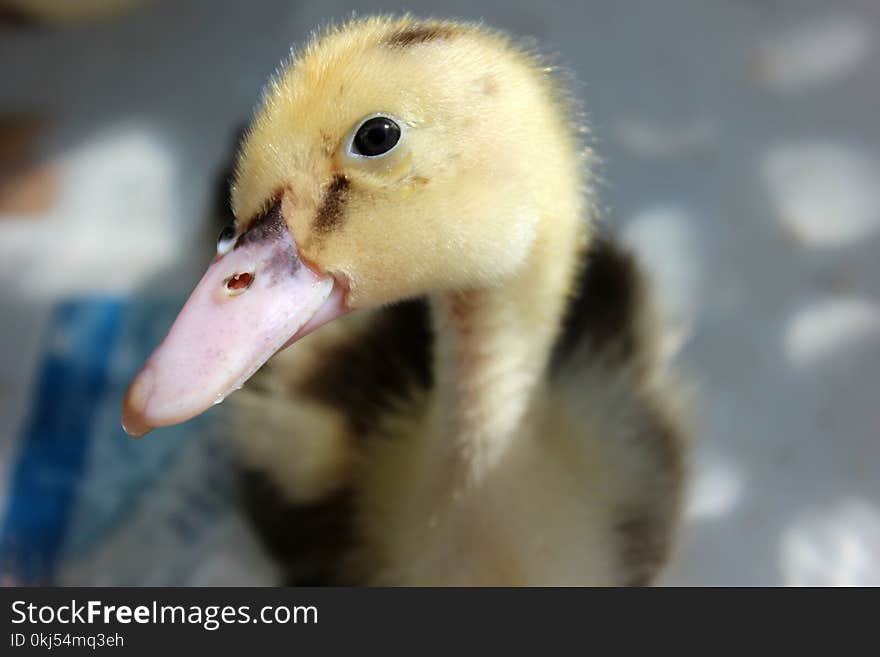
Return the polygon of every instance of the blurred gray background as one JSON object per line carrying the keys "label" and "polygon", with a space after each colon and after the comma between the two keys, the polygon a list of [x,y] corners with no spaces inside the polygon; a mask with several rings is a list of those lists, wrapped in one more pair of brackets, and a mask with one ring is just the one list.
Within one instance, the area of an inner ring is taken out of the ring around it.
{"label": "blurred gray background", "polygon": [[[678,365],[694,382],[694,408],[699,428],[685,530],[678,554],[663,584],[880,584],[880,52],[880,4],[875,0],[820,2],[801,0],[694,0],[578,2],[415,1],[394,3],[281,0],[168,0],[151,2],[124,15],[72,26],[0,27],[0,109],[5,116],[40,116],[33,151],[46,203],[2,203],[25,184],[13,177],[0,197],[0,484],[0,515],[6,507],[55,303],[82,295],[118,298],[185,294],[212,255],[207,217],[217,175],[240,123],[249,116],[265,81],[294,44],[302,44],[314,28],[351,14],[406,10],[418,15],[475,19],[534,39],[575,75],[601,162],[599,191],[608,222],[643,256],[680,345]],[[273,576],[238,518],[210,540],[223,555],[205,571],[170,563],[184,553],[171,545],[145,553],[137,569],[130,565],[132,541],[124,517],[104,531],[108,538],[63,549],[54,580],[70,583],[160,583],[269,582]],[[173,488],[145,500],[130,498],[141,536],[161,532],[163,514],[181,501]],[[103,476],[100,498],[106,498],[131,478],[122,462],[141,468],[143,458],[129,448],[128,461],[114,461],[112,482],[88,455],[85,479]],[[188,457],[175,460],[175,478],[188,480],[214,453],[193,445]],[[70,512],[64,542],[84,518],[95,515],[80,508]],[[213,558],[203,549],[193,563]]]}

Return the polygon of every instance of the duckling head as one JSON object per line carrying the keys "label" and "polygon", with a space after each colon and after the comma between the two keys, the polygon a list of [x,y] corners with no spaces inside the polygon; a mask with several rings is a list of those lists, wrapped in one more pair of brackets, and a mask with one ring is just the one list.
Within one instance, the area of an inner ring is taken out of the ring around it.
{"label": "duckling head", "polygon": [[235,222],[220,235],[217,255],[165,338],[131,385],[123,404],[123,425],[133,435],[190,419],[237,388],[276,352],[341,314],[427,294],[498,286],[521,273],[553,217],[580,214],[580,154],[564,104],[538,61],[514,47],[506,37],[468,24],[375,17],[336,28],[319,37],[271,81],[241,149],[231,195]]}

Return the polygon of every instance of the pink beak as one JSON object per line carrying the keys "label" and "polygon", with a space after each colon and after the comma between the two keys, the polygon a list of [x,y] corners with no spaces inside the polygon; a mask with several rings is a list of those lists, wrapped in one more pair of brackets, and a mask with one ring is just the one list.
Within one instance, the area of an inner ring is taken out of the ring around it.
{"label": "pink beak", "polygon": [[345,313],[344,290],[331,276],[315,274],[300,258],[295,244],[277,205],[238,238],[235,248],[215,258],[183,307],[168,333],[130,385],[122,404],[122,424],[127,433],[138,438],[154,428],[181,423],[198,415],[239,388],[274,354],[323,324]]}

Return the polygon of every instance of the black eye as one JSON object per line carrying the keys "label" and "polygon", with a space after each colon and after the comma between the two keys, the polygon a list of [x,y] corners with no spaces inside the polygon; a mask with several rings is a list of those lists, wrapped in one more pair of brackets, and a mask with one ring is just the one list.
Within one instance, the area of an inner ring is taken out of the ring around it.
{"label": "black eye", "polygon": [[400,127],[392,120],[386,117],[375,117],[365,121],[357,131],[352,144],[354,153],[365,156],[376,156],[384,154],[391,150],[398,143],[401,133]]}
{"label": "black eye", "polygon": [[236,237],[236,229],[233,223],[231,223],[225,226],[218,237],[217,246],[217,250],[218,254],[223,255],[229,251],[235,243]]}

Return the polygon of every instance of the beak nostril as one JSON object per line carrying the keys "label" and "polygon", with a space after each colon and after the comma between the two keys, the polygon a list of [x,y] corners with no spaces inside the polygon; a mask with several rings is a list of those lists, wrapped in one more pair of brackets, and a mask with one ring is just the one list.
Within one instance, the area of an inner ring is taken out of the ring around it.
{"label": "beak nostril", "polygon": [[245,291],[253,283],[254,275],[249,272],[244,272],[233,275],[225,281],[225,289],[231,294],[239,294]]}

